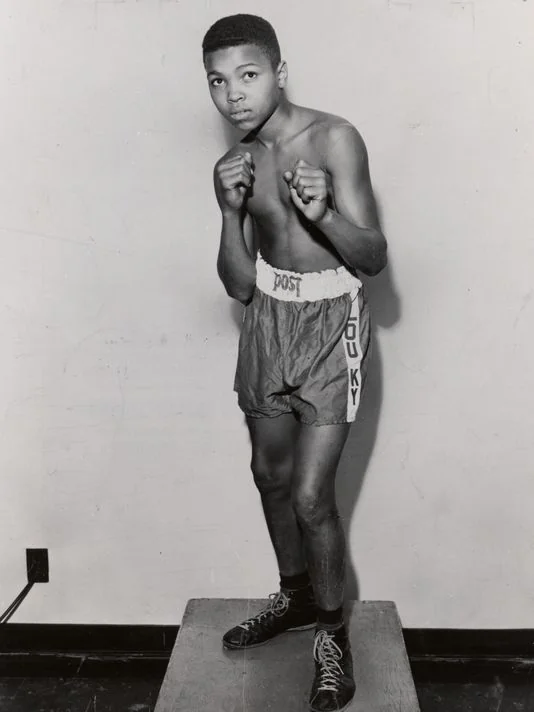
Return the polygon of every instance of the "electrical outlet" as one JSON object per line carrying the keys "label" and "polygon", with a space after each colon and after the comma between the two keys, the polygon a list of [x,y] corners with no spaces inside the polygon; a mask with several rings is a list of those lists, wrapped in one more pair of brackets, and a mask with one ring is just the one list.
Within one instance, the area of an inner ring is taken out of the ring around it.
{"label": "electrical outlet", "polygon": [[45,583],[49,582],[49,570],[48,549],[26,549],[27,570],[28,582],[31,583]]}

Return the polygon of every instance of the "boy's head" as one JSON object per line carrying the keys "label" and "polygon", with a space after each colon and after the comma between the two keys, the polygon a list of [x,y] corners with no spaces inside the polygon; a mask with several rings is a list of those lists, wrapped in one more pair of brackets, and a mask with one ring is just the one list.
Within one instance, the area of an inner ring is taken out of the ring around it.
{"label": "boy's head", "polygon": [[210,27],[205,36],[202,44],[204,63],[208,54],[222,49],[244,45],[254,45],[263,51],[270,60],[272,67],[276,69],[281,60],[280,46],[274,29],[269,22],[259,16],[248,14],[237,14],[221,18]]}
{"label": "boy's head", "polygon": [[279,44],[275,32],[270,23],[257,15],[239,14],[220,19],[207,31],[202,44],[204,65],[207,73],[211,97],[220,113],[229,121],[240,128],[249,131],[259,127],[272,115],[279,103],[287,76],[286,65],[282,62]]}

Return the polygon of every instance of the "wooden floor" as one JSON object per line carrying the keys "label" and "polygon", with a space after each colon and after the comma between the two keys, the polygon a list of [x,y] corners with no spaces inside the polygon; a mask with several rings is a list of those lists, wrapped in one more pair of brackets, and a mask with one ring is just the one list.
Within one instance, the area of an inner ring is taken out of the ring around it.
{"label": "wooden floor", "polygon": [[[156,703],[176,640],[177,626],[43,626],[10,624],[0,627],[0,712],[155,712]],[[410,664],[421,712],[534,712],[534,630],[491,631],[406,629],[404,636],[410,658]],[[306,644],[304,664],[308,666],[309,650]],[[284,644],[283,637],[266,648]]]}
{"label": "wooden floor", "polygon": [[161,680],[148,679],[144,680],[112,677],[106,678],[74,678],[0,678],[0,712],[154,712],[157,697]]}
{"label": "wooden floor", "polygon": [[[112,663],[105,675],[87,677],[85,672],[79,676],[72,672],[69,676],[36,676],[35,668],[30,676],[15,675],[0,677],[0,712],[155,712],[155,704],[164,676],[164,666],[158,675],[152,671],[130,677],[124,675],[120,664]],[[488,665],[484,663],[445,664],[436,662],[425,664],[424,669],[420,669],[417,663],[412,666],[421,712],[532,712],[534,708],[534,665],[518,665],[515,670],[502,670],[499,664]]]}

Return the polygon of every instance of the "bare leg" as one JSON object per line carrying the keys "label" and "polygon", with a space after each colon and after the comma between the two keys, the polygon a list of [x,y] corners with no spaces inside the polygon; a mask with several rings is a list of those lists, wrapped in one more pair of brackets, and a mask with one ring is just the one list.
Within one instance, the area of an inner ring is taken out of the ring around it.
{"label": "bare leg", "polygon": [[292,503],[292,481],[294,465],[294,455],[299,433],[299,425],[292,413],[272,418],[247,418],[252,444],[252,470],[255,482],[260,494],[267,526],[277,559],[280,574],[286,576],[302,573],[307,567],[303,546],[302,535]]}
{"label": "bare leg", "polygon": [[[248,419],[252,442],[252,468],[256,484],[260,493],[266,520],[281,574],[288,577],[303,573],[309,567],[317,604],[326,612],[318,611],[310,587],[282,590],[263,611],[228,631],[223,637],[223,646],[229,649],[242,649],[263,644],[279,633],[313,627],[332,610],[336,619],[343,600],[344,566],[344,536],[337,517],[334,493],[335,470],[350,426],[322,426],[317,428],[299,425],[291,414],[271,419]],[[309,555],[306,561],[305,548]]]}
{"label": "bare leg", "polygon": [[314,426],[302,425],[295,454],[293,488],[293,501],[296,514],[303,532],[310,574],[317,603],[320,608],[333,611],[342,606],[345,576],[345,540],[337,509],[335,497],[335,475],[342,451],[350,428],[350,424]]}

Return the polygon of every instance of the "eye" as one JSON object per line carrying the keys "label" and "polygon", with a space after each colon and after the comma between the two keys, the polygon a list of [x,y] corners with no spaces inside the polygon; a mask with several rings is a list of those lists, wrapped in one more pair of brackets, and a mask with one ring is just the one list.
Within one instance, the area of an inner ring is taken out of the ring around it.
{"label": "eye", "polygon": [[223,80],[220,78],[215,78],[210,81],[210,85],[214,87],[220,87],[222,84]]}
{"label": "eye", "polygon": [[253,79],[257,77],[258,75],[258,73],[254,71],[250,70],[246,72],[245,72],[244,76],[248,79]]}

